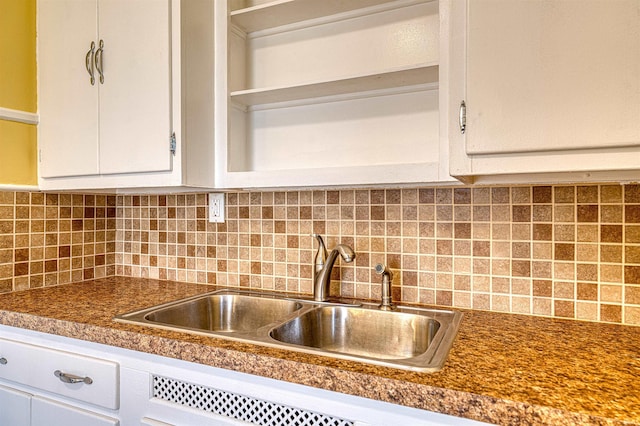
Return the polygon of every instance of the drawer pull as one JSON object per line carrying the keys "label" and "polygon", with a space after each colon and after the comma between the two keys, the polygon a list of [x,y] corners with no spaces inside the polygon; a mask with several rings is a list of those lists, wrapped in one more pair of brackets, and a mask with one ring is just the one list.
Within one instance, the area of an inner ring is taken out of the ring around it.
{"label": "drawer pull", "polygon": [[60,370],[56,370],[54,373],[55,376],[59,378],[61,382],[68,383],[84,383],[88,385],[92,384],[93,380],[89,377],[82,377],[62,372]]}
{"label": "drawer pull", "polygon": [[8,362],[6,358],[2,357],[0,359],[0,365],[6,365]]}

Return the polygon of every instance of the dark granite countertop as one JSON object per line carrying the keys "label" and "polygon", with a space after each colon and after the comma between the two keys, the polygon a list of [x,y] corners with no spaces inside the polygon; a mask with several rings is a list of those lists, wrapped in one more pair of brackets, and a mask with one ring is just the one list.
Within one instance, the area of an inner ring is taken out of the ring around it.
{"label": "dark granite countertop", "polygon": [[457,337],[443,369],[435,373],[419,373],[203,336],[115,322],[112,318],[117,314],[213,290],[211,286],[124,277],[114,277],[84,282],[4,294],[0,295],[0,324],[90,341],[228,369],[315,387],[498,424],[513,425],[640,424],[640,328],[636,327],[573,321],[478,311],[466,311]]}

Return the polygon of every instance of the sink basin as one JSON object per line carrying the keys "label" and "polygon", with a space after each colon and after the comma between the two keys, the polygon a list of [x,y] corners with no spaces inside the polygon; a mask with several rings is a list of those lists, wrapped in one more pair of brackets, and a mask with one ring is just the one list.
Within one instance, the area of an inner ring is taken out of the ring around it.
{"label": "sink basin", "polygon": [[453,311],[407,307],[401,307],[396,311],[379,311],[376,305],[364,305],[360,307],[330,306],[323,306],[304,312],[270,331],[270,336],[277,341],[305,352],[331,354],[339,358],[364,360],[376,364],[420,371],[436,371],[441,369],[455,337],[461,317],[460,313]]}
{"label": "sink basin", "polygon": [[227,333],[242,333],[252,332],[264,326],[285,318],[289,315],[302,307],[301,303],[286,299],[279,299],[234,293],[225,293],[221,294],[209,294],[145,310],[128,316],[127,319],[139,322],[157,324],[204,332],[209,331]]}
{"label": "sink basin", "polygon": [[272,330],[271,337],[280,342],[320,349],[333,352],[384,359],[411,358],[426,352],[440,327],[440,323],[434,319],[426,316],[397,312],[392,312],[352,307],[326,306],[309,311]]}
{"label": "sink basin", "polygon": [[394,311],[381,311],[373,304],[349,305],[288,298],[280,294],[230,290],[222,290],[116,316],[117,321],[207,335],[296,351],[422,372],[431,372],[441,369],[455,338],[462,314],[456,311],[402,306]]}

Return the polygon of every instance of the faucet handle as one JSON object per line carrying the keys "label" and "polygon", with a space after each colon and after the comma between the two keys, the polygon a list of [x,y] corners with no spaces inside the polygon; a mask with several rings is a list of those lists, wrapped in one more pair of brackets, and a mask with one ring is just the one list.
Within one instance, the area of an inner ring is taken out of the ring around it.
{"label": "faucet handle", "polygon": [[316,238],[318,242],[318,248],[314,258],[315,270],[317,272],[322,270],[327,259],[327,250],[321,235],[315,233],[310,235]]}

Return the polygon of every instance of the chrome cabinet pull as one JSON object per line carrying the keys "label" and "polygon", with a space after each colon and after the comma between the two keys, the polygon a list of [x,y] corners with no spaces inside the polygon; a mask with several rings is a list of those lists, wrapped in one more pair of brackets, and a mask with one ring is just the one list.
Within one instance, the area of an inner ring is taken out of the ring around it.
{"label": "chrome cabinet pull", "polygon": [[59,378],[61,382],[74,384],[75,383],[84,383],[88,385],[92,384],[93,380],[89,377],[82,377],[66,373],[65,373],[57,369],[54,373],[55,376]]}
{"label": "chrome cabinet pull", "polygon": [[466,104],[464,100],[463,100],[460,105],[459,114],[459,125],[461,133],[464,134],[466,129]]}
{"label": "chrome cabinet pull", "polygon": [[94,69],[93,64],[94,66],[94,58],[95,42],[91,41],[90,49],[87,53],[85,59],[85,66],[87,71],[90,76],[90,81],[91,85],[95,85]]}
{"label": "chrome cabinet pull", "polygon": [[8,361],[5,357],[1,357],[0,360],[0,365],[5,365],[9,362]]}
{"label": "chrome cabinet pull", "polygon": [[99,40],[99,47],[95,54],[94,62],[95,64],[96,70],[98,71],[100,78],[100,84],[104,84],[103,61],[104,44],[103,40]]}

